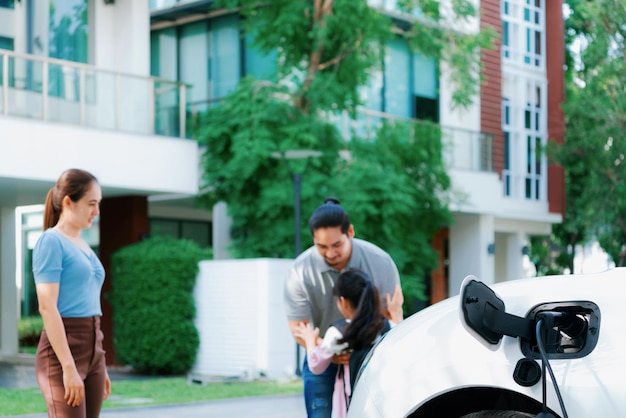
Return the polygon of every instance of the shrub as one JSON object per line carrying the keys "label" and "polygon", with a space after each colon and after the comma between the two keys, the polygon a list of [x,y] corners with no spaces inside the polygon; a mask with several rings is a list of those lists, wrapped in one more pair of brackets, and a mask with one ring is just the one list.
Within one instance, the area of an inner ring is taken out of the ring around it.
{"label": "shrub", "polygon": [[194,324],[195,306],[193,291],[198,271],[198,262],[204,259],[210,258],[210,250],[202,250],[194,241],[155,237],[122,248],[113,253],[111,266],[112,290],[108,296],[113,308],[114,333],[113,338],[118,362],[132,366],[136,370],[142,373],[165,375],[183,373],[189,370],[194,363],[199,344],[199,336]]}
{"label": "shrub", "polygon": [[20,347],[30,347],[37,346],[39,341],[40,335],[43,328],[43,321],[41,316],[36,316],[24,317],[20,318],[18,325],[18,329],[19,343]]}

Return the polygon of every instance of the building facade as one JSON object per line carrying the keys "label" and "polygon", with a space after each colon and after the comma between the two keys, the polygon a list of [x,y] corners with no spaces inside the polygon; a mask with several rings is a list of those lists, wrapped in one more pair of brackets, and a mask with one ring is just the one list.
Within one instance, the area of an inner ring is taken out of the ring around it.
{"label": "building facade", "polygon": [[[364,104],[356,124],[374,126],[384,118],[434,119],[442,125],[448,147],[446,157],[455,192],[463,198],[453,205],[454,222],[435,236],[432,241],[440,254],[440,268],[433,272],[431,283],[431,303],[457,293],[463,277],[471,273],[489,283],[523,277],[529,236],[548,234],[552,224],[560,222],[564,211],[563,170],[549,165],[545,156],[539,152],[549,139],[562,143],[564,136],[564,120],[560,105],[564,99],[564,34],[561,1],[531,0],[482,0],[480,19],[469,25],[468,31],[488,26],[495,28],[499,36],[493,50],[482,51],[484,80],[479,96],[468,109],[454,110],[449,70],[443,63],[439,77],[436,63],[411,51],[405,41],[398,37],[385,45],[386,59],[363,93]],[[250,39],[241,37],[237,15],[210,9],[211,1],[190,1],[158,0],[153,2],[151,17],[151,54],[153,75],[174,79],[193,85],[192,111],[202,112],[234,88],[242,76],[250,74],[262,78],[272,73],[274,56],[262,56],[255,51]],[[395,0],[369,0],[370,5],[399,20],[410,19],[397,12]],[[338,127],[354,126],[354,121],[339,121]]]}
{"label": "building facade", "polygon": [[[63,170],[74,167],[89,170],[100,180],[104,198],[98,224],[86,237],[97,250],[108,272],[111,253],[123,245],[136,242],[150,232],[150,225],[162,230],[200,225],[208,231],[205,241],[210,244],[210,212],[197,210],[187,202],[198,192],[199,170],[199,150],[196,142],[185,137],[185,94],[188,87],[175,81],[150,77],[150,48],[149,5],[147,1],[117,2],[98,0],[0,1],[0,312],[0,357],[18,354],[17,318],[21,315],[36,312],[36,302],[29,264],[30,251],[41,229],[41,208],[47,193]],[[106,347],[109,362],[113,360],[111,307],[104,297]],[[103,292],[110,290],[111,283],[108,279]]]}
{"label": "building facade", "polygon": [[[106,264],[108,255],[121,246],[139,240],[142,234],[161,232],[181,235],[181,231],[212,241],[216,258],[227,257],[229,222],[220,204],[211,213],[194,208],[193,196],[198,193],[198,148],[186,128],[189,116],[203,112],[234,89],[243,76],[269,77],[275,69],[275,55],[261,55],[241,33],[237,14],[214,10],[211,0],[184,1],[166,0],[52,0],[50,9],[43,0],[0,1],[0,214],[1,258],[0,285],[1,330],[0,356],[17,353],[16,318],[24,304],[22,288],[14,272],[22,267],[14,243],[19,241],[26,254],[34,238],[23,231],[37,230],[26,222],[35,212],[16,208],[39,203],[63,169],[73,166],[87,168],[100,179],[105,197],[98,236],[92,238]],[[464,277],[470,273],[489,283],[523,277],[528,236],[548,234],[553,223],[561,222],[564,205],[563,173],[537,151],[551,139],[563,142],[565,121],[559,107],[564,98],[564,42],[561,0],[484,0],[480,2],[481,15],[469,30],[491,25],[499,34],[495,50],[483,51],[484,81],[473,105],[463,110],[452,107],[452,90],[446,66],[412,52],[400,37],[385,44],[386,60],[363,93],[364,102],[357,123],[370,126],[386,118],[430,119],[440,123],[445,134],[447,162],[455,193],[464,197],[453,204],[454,222],[433,237],[433,244],[440,254],[440,266],[431,276],[431,303],[456,294]],[[370,5],[399,19],[409,19],[396,12],[394,0],[370,0]],[[61,40],[72,39],[69,48]],[[339,119],[338,127],[348,125]]]}

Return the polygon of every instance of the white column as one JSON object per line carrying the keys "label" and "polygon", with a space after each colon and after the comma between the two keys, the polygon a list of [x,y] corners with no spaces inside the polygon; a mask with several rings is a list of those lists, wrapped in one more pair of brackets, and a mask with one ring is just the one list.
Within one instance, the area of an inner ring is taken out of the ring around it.
{"label": "white column", "polygon": [[498,251],[494,236],[494,220],[492,215],[456,214],[454,223],[450,226],[450,263],[449,296],[458,295],[462,280],[468,275],[473,275],[486,284],[492,284],[495,280],[494,274],[495,254],[490,254],[490,250]]}
{"label": "white column", "polygon": [[518,279],[525,277],[523,247],[528,244],[526,234],[520,231],[510,232],[496,234],[496,246],[498,250],[496,257],[496,282],[501,282]]}
{"label": "white column", "polygon": [[127,73],[148,76],[150,71],[150,15],[148,0],[116,1],[110,5],[100,0],[94,3],[94,9],[88,10],[94,13],[93,20],[94,28],[90,28],[90,36],[94,36],[92,40],[95,53],[93,64],[100,68]]}
{"label": "white column", "polygon": [[232,220],[227,212],[227,204],[224,202],[219,202],[214,206],[212,211],[213,227],[213,252],[215,260],[232,258],[232,257],[228,249],[232,241],[231,234]]}
{"label": "white column", "polygon": [[523,256],[522,249],[527,243],[526,235],[520,232],[507,235],[506,262],[506,276],[505,280],[512,280],[519,279],[524,277]]}
{"label": "white column", "polygon": [[121,74],[99,73],[96,86],[99,109],[90,118],[97,118],[97,126],[109,129],[119,129],[129,132],[144,134],[152,134],[154,125],[150,109],[153,104],[153,85],[147,78],[150,74],[150,25],[148,0],[116,1],[111,5],[99,0],[88,10],[94,16],[90,16],[90,46],[93,52],[90,57],[91,63],[101,70],[108,70]]}
{"label": "white column", "polygon": [[18,338],[19,298],[16,282],[16,239],[18,231],[16,221],[15,208],[0,208],[0,323],[0,357],[17,355],[19,347]]}

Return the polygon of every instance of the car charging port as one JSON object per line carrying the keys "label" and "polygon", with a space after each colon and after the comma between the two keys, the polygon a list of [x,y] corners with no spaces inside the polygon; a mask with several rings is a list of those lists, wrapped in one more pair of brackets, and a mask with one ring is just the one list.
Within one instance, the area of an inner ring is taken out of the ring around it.
{"label": "car charging port", "polygon": [[[595,347],[599,338],[600,316],[599,308],[595,303],[586,301],[578,302],[564,302],[544,303],[536,306],[530,310],[526,318],[532,320],[536,323],[541,322],[541,337],[547,357],[551,359],[563,359],[580,358],[589,354]],[[536,336],[529,338],[521,338],[521,347],[523,354],[528,358],[539,359],[540,355]]]}

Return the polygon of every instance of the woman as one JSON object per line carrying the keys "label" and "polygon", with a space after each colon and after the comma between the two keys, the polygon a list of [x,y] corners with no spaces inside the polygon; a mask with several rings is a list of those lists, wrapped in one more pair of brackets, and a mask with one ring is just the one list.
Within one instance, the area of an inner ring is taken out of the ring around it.
{"label": "woman", "polygon": [[44,325],[37,350],[35,363],[38,382],[47,404],[49,417],[98,418],[102,403],[110,394],[111,386],[105,362],[105,353],[102,347],[103,334],[100,329],[100,318],[102,314],[100,296],[105,274],[102,264],[88,244],[81,237],[81,231],[90,227],[94,219],[99,213],[99,207],[102,197],[100,186],[93,175],[83,170],[71,169],[62,173],[56,184],[48,193],[45,204],[43,233],[37,242],[33,251],[33,271],[40,312]]}

